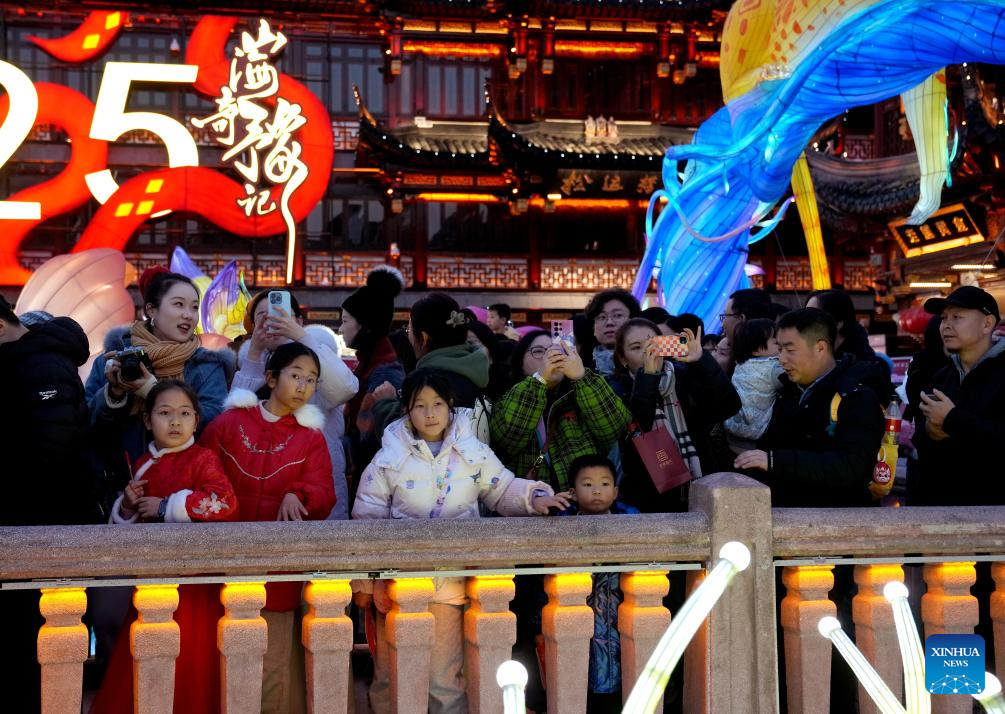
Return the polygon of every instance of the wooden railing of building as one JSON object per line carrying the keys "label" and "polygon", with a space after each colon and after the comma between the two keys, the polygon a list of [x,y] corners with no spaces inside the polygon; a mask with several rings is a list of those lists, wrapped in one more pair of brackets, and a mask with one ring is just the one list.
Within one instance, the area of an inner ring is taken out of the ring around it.
{"label": "wooden railing of building", "polygon": [[[977,561],[990,561],[994,585],[989,601],[994,635],[989,651],[1005,652],[1005,563],[1005,507],[771,510],[768,489],[737,474],[715,474],[692,484],[690,513],[607,518],[258,523],[188,525],[0,528],[0,580],[4,587],[41,588],[41,611],[46,620],[38,636],[43,712],[80,712],[88,633],[82,623],[88,590],[110,584],[132,584],[139,618],[131,630],[137,712],[171,712],[174,658],[178,650],[178,629],[172,619],[179,583],[218,581],[226,611],[217,628],[223,675],[223,712],[258,712],[266,625],[260,615],[268,573],[298,573],[279,577],[305,580],[303,629],[310,711],[343,712],[349,699],[352,626],[346,614],[352,578],[391,577],[388,637],[392,663],[392,710],[402,713],[425,712],[432,625],[426,607],[433,593],[432,576],[466,575],[470,604],[464,615],[464,645],[470,711],[483,714],[503,711],[494,671],[510,655],[517,625],[507,606],[514,593],[513,573],[544,569],[548,602],[543,615],[549,712],[579,714],[585,711],[589,644],[593,631],[593,611],[586,605],[592,570],[620,570],[624,601],[619,612],[625,697],[672,615],[664,606],[670,569],[685,569],[693,587],[723,543],[738,539],[752,550],[751,566],[735,578],[686,652],[684,662],[684,712],[763,714],[779,712],[777,624],[784,636],[785,697],[788,712],[829,712],[831,646],[816,632],[819,617],[834,613],[834,568],[852,567],[858,588],[851,607],[858,645],[897,693],[902,686],[895,631],[881,586],[920,570],[926,590],[921,600],[922,634],[971,632],[977,622],[977,600],[971,593]],[[934,712],[971,712],[972,701],[967,696],[935,695]],[[776,602],[776,574],[779,570],[785,597]],[[1005,656],[997,658],[997,676],[1005,676]],[[861,693],[862,712],[875,711]]]}

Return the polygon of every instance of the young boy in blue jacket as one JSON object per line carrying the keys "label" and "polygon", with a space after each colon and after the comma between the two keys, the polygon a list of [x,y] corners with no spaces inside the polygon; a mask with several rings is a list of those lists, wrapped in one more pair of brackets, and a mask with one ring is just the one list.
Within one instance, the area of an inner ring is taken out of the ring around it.
{"label": "young boy in blue jacket", "polygon": [[[591,641],[587,714],[616,714],[622,710],[621,662],[620,639],[618,629],[618,608],[624,598],[620,585],[620,572],[599,572],[593,574],[593,590],[587,601],[595,613],[594,635]],[[588,455],[576,458],[569,467],[569,480],[574,485],[570,493],[575,502],[559,515],[581,515],[638,514],[639,510],[617,500],[618,491],[614,466],[607,457],[600,455]]]}

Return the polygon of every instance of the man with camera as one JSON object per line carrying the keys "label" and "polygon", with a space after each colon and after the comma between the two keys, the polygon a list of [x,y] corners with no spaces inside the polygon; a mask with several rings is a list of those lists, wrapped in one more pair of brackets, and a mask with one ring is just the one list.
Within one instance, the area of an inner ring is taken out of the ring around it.
{"label": "man with camera", "polygon": [[919,455],[920,477],[917,505],[1005,505],[1005,481],[1001,477],[1000,455],[996,451],[1005,441],[1005,339],[994,340],[993,333],[1000,319],[999,308],[994,296],[975,286],[963,286],[952,292],[948,297],[929,299],[924,305],[926,312],[942,315],[940,334],[952,362],[934,374],[929,384],[922,386],[913,440]]}

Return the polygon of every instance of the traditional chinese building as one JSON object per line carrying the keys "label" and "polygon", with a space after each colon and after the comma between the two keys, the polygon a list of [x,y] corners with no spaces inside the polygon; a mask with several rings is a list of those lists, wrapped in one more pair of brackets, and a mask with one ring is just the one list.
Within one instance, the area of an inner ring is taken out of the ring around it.
{"label": "traditional chinese building", "polygon": [[[91,6],[64,2],[2,7],[4,56],[34,82],[68,86],[95,103],[109,62],[184,64],[200,53],[198,33],[208,13],[238,13],[229,48],[264,15],[287,40],[275,64],[317,98],[331,123],[332,167],[326,190],[297,226],[294,283],[313,307],[335,306],[375,263],[396,259],[414,289],[449,289],[471,304],[504,301],[532,311],[576,309],[598,288],[630,285],[642,249],[648,196],[661,184],[662,156],[669,145],[689,141],[695,128],[721,106],[718,44],[728,0],[567,1],[401,0],[356,3],[314,0],[258,9],[239,3],[184,4],[171,15],[139,2],[106,11],[95,33],[81,32]],[[823,216],[833,281],[871,301],[871,291],[926,265],[899,262],[894,222],[908,211],[918,189],[910,142],[899,129],[900,109],[895,101],[858,111],[821,133],[820,152],[810,156]],[[207,216],[179,210],[161,216],[151,207],[124,250],[138,267],[165,261],[175,246],[183,246],[209,274],[236,258],[252,290],[285,282],[285,236],[241,237]],[[981,128],[965,134],[945,206],[962,205],[965,214],[952,214],[987,238],[1001,215],[990,188],[1000,146],[999,107],[986,100]],[[193,136],[200,166],[237,176],[207,118],[219,110],[211,99],[181,82],[137,82],[129,90],[122,111],[158,114]],[[0,172],[0,189],[5,197],[60,179],[74,151],[65,128],[39,120]],[[753,247],[751,260],[765,272],[754,281],[780,293],[810,290],[809,263],[794,210],[775,237]],[[19,261],[28,268],[71,248],[99,214],[100,204],[90,199],[24,231],[17,246]],[[156,130],[126,130],[107,142],[107,167],[117,183],[166,166],[165,140]],[[56,58],[44,45],[80,32],[79,57]],[[956,95],[953,108],[960,117],[975,104]],[[993,97],[994,78],[978,88]]]}

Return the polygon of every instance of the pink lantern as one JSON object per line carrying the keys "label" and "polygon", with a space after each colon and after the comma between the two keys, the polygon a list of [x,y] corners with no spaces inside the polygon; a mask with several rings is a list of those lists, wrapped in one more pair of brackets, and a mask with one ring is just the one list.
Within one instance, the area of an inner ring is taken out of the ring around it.
{"label": "pink lantern", "polygon": [[36,269],[22,290],[15,309],[17,314],[35,310],[43,310],[55,316],[67,316],[79,323],[88,338],[90,354],[88,361],[78,370],[83,380],[88,376],[93,360],[103,352],[103,341],[110,328],[133,322],[136,314],[134,302],[125,287],[127,264],[122,253],[115,249],[101,248],[53,257]]}

